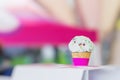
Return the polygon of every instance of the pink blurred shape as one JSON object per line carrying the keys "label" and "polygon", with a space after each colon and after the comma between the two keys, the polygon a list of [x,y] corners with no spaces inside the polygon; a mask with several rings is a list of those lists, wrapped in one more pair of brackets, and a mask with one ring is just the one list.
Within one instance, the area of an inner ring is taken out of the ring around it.
{"label": "pink blurred shape", "polygon": [[39,18],[38,16],[32,16],[32,15],[24,17],[20,15],[19,16],[17,15],[18,18],[21,23],[20,28],[17,30],[11,33],[8,33],[4,34],[0,33],[0,42],[5,45],[37,45],[50,44],[58,45],[59,44],[68,44],[68,43],[74,36],[79,35],[83,35],[88,37],[92,39],[91,40],[95,42],[96,40],[97,42],[97,32],[93,30],[81,29],[77,28],[73,28],[69,26],[62,24],[52,21],[42,18],[43,17]]}

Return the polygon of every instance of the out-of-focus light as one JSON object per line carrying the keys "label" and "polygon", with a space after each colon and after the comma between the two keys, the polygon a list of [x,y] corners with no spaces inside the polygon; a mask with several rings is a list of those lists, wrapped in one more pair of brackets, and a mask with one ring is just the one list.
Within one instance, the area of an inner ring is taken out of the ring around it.
{"label": "out-of-focus light", "polygon": [[17,29],[18,29],[19,25],[19,22],[15,16],[14,16],[8,12],[4,10],[0,10],[0,33],[6,33],[14,31]]}
{"label": "out-of-focus light", "polygon": [[22,6],[29,2],[28,0],[0,0],[0,8],[5,8],[13,6]]}

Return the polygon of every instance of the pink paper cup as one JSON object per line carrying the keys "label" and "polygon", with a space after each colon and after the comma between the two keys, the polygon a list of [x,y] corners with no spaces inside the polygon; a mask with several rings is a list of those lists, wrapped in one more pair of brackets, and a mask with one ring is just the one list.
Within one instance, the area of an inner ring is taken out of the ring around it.
{"label": "pink paper cup", "polygon": [[89,58],[72,58],[73,64],[75,66],[88,66],[89,62]]}

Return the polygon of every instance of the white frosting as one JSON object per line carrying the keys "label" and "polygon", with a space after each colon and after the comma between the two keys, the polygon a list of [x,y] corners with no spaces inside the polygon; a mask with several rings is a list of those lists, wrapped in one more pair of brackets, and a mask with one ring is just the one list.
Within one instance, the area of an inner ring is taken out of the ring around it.
{"label": "white frosting", "polygon": [[70,41],[69,45],[68,45],[71,52],[92,52],[94,47],[94,45],[92,41],[88,38],[84,36],[76,36]]}

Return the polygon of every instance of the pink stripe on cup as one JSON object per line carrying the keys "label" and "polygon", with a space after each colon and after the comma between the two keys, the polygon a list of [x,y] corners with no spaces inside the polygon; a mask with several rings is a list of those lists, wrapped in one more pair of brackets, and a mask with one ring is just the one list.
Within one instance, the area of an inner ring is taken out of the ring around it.
{"label": "pink stripe on cup", "polygon": [[73,65],[76,66],[88,66],[89,62],[89,58],[72,58],[73,62]]}

